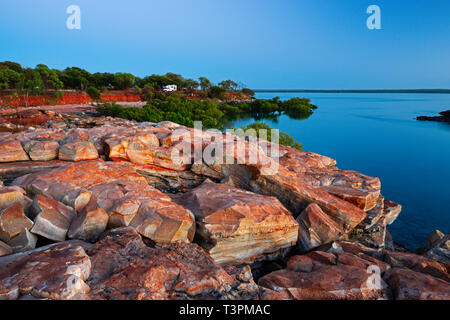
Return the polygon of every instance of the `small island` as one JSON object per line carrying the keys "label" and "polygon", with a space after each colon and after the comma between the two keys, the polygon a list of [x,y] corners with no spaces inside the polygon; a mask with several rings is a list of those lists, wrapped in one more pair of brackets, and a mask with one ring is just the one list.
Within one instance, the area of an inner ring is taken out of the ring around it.
{"label": "small island", "polygon": [[416,118],[416,120],[423,121],[433,121],[442,122],[446,122],[450,123],[450,110],[446,110],[448,111],[439,112],[440,116],[420,116]]}

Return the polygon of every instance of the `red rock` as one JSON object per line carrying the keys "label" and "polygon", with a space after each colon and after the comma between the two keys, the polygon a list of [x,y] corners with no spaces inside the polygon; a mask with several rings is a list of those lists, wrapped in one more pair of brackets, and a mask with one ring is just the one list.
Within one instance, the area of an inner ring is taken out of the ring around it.
{"label": "red rock", "polygon": [[60,160],[69,161],[76,161],[91,160],[98,159],[99,155],[97,150],[92,142],[84,141],[77,141],[79,142],[69,143],[63,145],[59,148],[59,152],[58,156]]}
{"label": "red rock", "polygon": [[0,210],[3,209],[7,208],[16,203],[24,204],[24,197],[25,191],[19,187],[13,186],[11,187],[0,187]]}
{"label": "red rock", "polygon": [[[11,254],[13,251],[11,247],[5,243],[1,241],[0,242],[0,257]],[[1,299],[1,290],[0,292],[0,301]]]}
{"label": "red rock", "polygon": [[131,166],[126,163],[117,163],[98,161],[90,161],[73,163],[50,171],[33,174],[16,179],[12,184],[24,186],[29,192],[42,194],[61,202],[74,208],[77,212],[81,212],[84,207],[88,204],[93,195],[98,199],[100,207],[109,213],[116,200],[119,201],[121,197],[130,193],[144,198],[145,201],[152,199],[164,199],[169,201],[170,198],[147,184],[146,179],[137,173]]}
{"label": "red rock", "polygon": [[285,249],[295,244],[297,239],[298,225],[289,212],[276,198],[259,195],[222,184],[204,183],[199,187],[174,200],[193,212],[196,218],[198,229],[197,234],[202,238],[204,246],[218,263],[241,262],[251,262],[267,258],[279,257]]}
{"label": "red rock", "polygon": [[181,171],[173,170],[152,165],[144,165],[132,164],[133,168],[140,174],[144,176],[149,184],[155,187],[160,190],[171,192],[187,191],[200,185],[205,180],[205,176],[200,173],[195,172],[191,171]]}
{"label": "red rock", "polygon": [[392,201],[386,200],[385,198],[384,205],[384,210],[383,215],[385,216],[386,220],[386,224],[389,225],[393,223],[397,218],[401,212],[402,210],[402,206]]}
{"label": "red rock", "polygon": [[346,187],[344,186],[335,186],[331,185],[329,186],[323,186],[322,189],[326,191],[355,205],[361,209],[367,211],[375,207],[377,202],[380,195],[380,190],[369,191]]}
{"label": "red rock", "polygon": [[202,249],[198,245],[180,242],[155,248],[146,247],[137,233],[133,228],[126,227],[113,230],[108,232],[103,239],[87,250],[92,262],[92,273],[87,282],[92,290],[91,299],[129,299],[133,300],[178,299],[226,298],[231,296],[245,298],[239,294],[248,294],[248,285],[242,292],[239,288],[240,280],[230,275],[222,268],[214,263],[211,257]]}
{"label": "red rock", "polygon": [[258,285],[275,291],[285,299],[306,300],[367,300],[390,299],[390,294],[389,289],[383,279],[379,278],[379,285],[373,285],[373,275],[366,270],[353,266],[341,265],[318,269],[309,273],[303,272],[297,272],[289,270],[281,270],[273,272],[259,279]]}
{"label": "red rock", "polygon": [[64,241],[68,230],[72,221],[76,214],[73,209],[57,201],[38,194],[34,199],[33,208],[35,214],[34,225],[30,232],[40,235],[48,239],[56,241]]}
{"label": "red rock", "polygon": [[0,298],[18,299],[19,295],[31,295],[37,298],[62,299],[77,299],[89,292],[89,288],[84,281],[89,277],[91,270],[91,265],[90,260],[82,247],[69,243],[62,243],[44,250],[35,252],[28,255],[23,258],[11,263],[8,268],[0,270]]}
{"label": "red rock", "polygon": [[185,242],[192,242],[195,232],[195,222],[190,212],[173,202],[159,200],[161,201],[149,201],[141,205],[136,215],[130,223],[130,226],[134,227],[142,235],[158,243],[165,243],[178,241]]}
{"label": "red rock", "polygon": [[28,230],[32,228],[33,222],[27,217],[26,217],[22,206],[20,203],[16,203],[0,212],[0,239],[6,242],[10,241],[14,237],[20,233],[23,228]]}
{"label": "red rock", "polygon": [[425,257],[410,253],[402,252],[390,251],[386,251],[385,256],[385,261],[393,267],[401,268],[404,267],[411,269],[417,272],[428,274],[434,277],[442,279],[446,281],[450,281],[450,277],[445,266],[436,261]]}
{"label": "red rock", "polygon": [[15,140],[8,140],[6,141],[0,141],[0,163],[3,162],[27,161],[30,159],[22,147],[21,143],[19,141]]}
{"label": "red rock", "polygon": [[58,158],[59,144],[57,141],[52,140],[48,141],[31,141],[25,144],[24,143],[24,148],[27,153],[31,159],[31,160],[36,161],[48,161],[53,160]]}
{"label": "red rock", "polygon": [[336,165],[336,160],[314,153],[295,149],[282,146],[279,146],[280,150],[284,152],[284,155],[280,157],[279,161],[281,165],[282,165],[291,171],[298,173],[304,173],[308,170],[313,169],[326,169],[332,167]]}
{"label": "red rock", "polygon": [[366,215],[364,211],[360,209],[348,202],[334,196],[321,189],[314,188],[303,178],[288,171],[284,168],[280,167],[277,174],[271,175],[259,175],[251,183],[255,191],[259,193],[277,196],[280,201],[289,209],[293,212],[298,214],[307,206],[311,203],[315,203],[343,229],[345,233],[349,232],[364,219]]}
{"label": "red rock", "polygon": [[[176,145],[168,147],[159,147],[159,141],[156,135],[150,132],[142,132],[128,136],[118,136],[105,140],[109,150],[108,158],[115,160],[127,160],[133,163],[144,165],[154,165],[174,170],[181,171],[188,169],[191,163],[190,156],[184,157],[179,155],[183,147]],[[187,143],[188,150],[191,150],[191,145]]]}
{"label": "red rock", "polygon": [[311,204],[298,216],[297,221],[299,224],[299,230],[298,245],[301,252],[306,252],[323,244],[325,244],[340,238],[344,236],[345,234],[344,230],[326,214],[321,209],[317,204]]}
{"label": "red rock", "polygon": [[18,252],[22,252],[29,251],[35,249],[37,241],[37,237],[34,234],[30,233],[28,229],[24,228],[23,228],[20,233],[8,242],[8,244],[12,249],[15,253]]}
{"label": "red rock", "polygon": [[336,253],[337,261],[337,265],[349,265],[358,267],[367,270],[371,266],[375,265],[379,268],[381,273],[383,273],[390,269],[390,265],[384,262],[363,254],[356,255],[344,252],[339,252],[341,253]]}
{"label": "red rock", "polygon": [[389,284],[393,291],[394,297],[397,300],[450,300],[450,284],[443,280],[433,277],[429,275],[413,271],[406,268],[394,268],[387,272],[384,278]]}
{"label": "red rock", "polygon": [[105,230],[108,223],[109,217],[105,210],[104,210],[96,205],[98,204],[93,201],[85,208],[84,208],[82,212],[77,214],[71,223],[67,235],[71,239],[77,239],[90,242],[95,242]]}
{"label": "red rock", "polygon": [[325,266],[331,266],[337,264],[337,259],[334,254],[318,251],[313,251],[309,253],[304,255],[297,255],[293,256],[288,260],[287,265],[287,269],[298,272],[310,272],[315,271]]}
{"label": "red rock", "polygon": [[4,163],[0,163],[0,177],[11,178],[15,178],[39,171],[55,168],[68,164],[64,161],[54,160],[51,161],[32,161],[22,162]]}

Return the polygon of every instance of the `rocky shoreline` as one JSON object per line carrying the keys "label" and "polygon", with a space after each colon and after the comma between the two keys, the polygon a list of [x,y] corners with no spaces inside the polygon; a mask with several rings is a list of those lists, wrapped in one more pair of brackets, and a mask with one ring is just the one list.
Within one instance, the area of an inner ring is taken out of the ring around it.
{"label": "rocky shoreline", "polygon": [[[382,197],[380,180],[354,171],[338,169],[335,159],[279,145],[277,154],[265,152],[257,163],[250,163],[247,157],[261,150],[251,140],[229,135],[186,128],[170,122],[142,123],[106,117],[74,116],[41,111],[34,126],[20,132],[0,132],[0,278],[0,299],[299,299],[353,299],[360,300],[383,299],[450,299],[450,236],[435,231],[419,254],[410,252],[395,244],[386,228],[401,214],[401,205]],[[171,155],[180,146],[194,149],[193,143],[200,134],[202,151],[213,146],[220,136],[224,145],[243,144],[246,155],[243,159],[235,154],[233,163],[177,163]],[[275,172],[268,170],[275,161],[279,166]],[[179,131],[191,140],[180,139]]]}
{"label": "rocky shoreline", "polygon": [[450,110],[445,111],[441,112],[440,111],[440,116],[420,116],[416,118],[416,120],[423,121],[431,121],[442,122],[446,122],[450,123]]}

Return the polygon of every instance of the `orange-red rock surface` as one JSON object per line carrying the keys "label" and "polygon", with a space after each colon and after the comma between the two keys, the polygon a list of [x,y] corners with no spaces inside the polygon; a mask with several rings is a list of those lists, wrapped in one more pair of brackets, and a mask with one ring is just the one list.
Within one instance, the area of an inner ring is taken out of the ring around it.
{"label": "orange-red rock surface", "polygon": [[216,262],[223,264],[233,262],[252,262],[260,260],[277,258],[282,255],[284,250],[294,245],[297,241],[298,225],[288,210],[274,197],[263,196],[222,184],[206,183],[180,196],[176,201],[193,212],[197,223],[197,233],[202,239],[202,244],[209,252]]}
{"label": "orange-red rock surface", "polygon": [[[438,232],[431,235],[422,255],[397,251],[386,229],[400,214],[402,206],[381,196],[381,180],[353,171],[337,169],[335,160],[325,156],[272,144],[258,145],[253,140],[226,134],[186,128],[168,121],[156,124],[101,117],[73,116],[69,118],[49,111],[39,111],[37,118],[48,117],[48,122],[41,121],[25,131],[0,133],[0,299],[15,299],[26,296],[55,299],[255,299],[450,299],[449,281],[450,259],[449,236]],[[220,153],[222,146],[229,153]]]}

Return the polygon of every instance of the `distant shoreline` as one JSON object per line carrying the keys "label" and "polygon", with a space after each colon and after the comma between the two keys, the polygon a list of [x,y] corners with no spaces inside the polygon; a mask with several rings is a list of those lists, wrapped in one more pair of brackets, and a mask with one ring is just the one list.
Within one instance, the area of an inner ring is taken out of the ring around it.
{"label": "distant shoreline", "polygon": [[275,92],[290,93],[414,93],[421,94],[419,93],[426,94],[450,94],[450,89],[375,89],[359,90],[355,89],[355,90],[350,89],[350,90],[345,89],[327,90],[322,90],[292,89],[253,89],[254,92],[263,93],[271,93]]}

